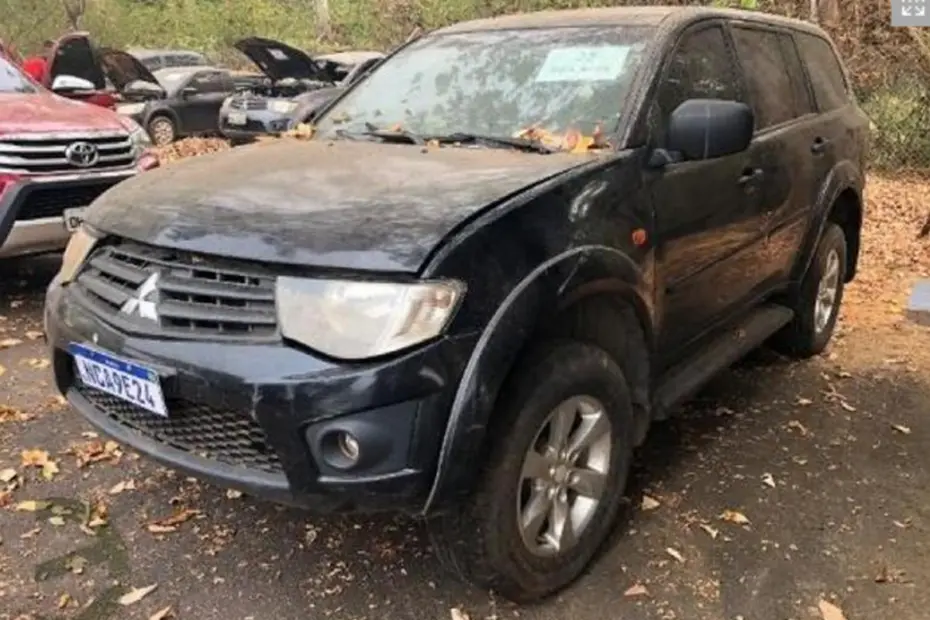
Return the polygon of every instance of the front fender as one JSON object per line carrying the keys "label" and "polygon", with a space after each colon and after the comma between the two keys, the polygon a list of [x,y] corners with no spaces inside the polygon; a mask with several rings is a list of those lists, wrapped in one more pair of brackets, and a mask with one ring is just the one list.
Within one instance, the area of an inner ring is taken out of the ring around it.
{"label": "front fender", "polygon": [[438,505],[471,488],[484,463],[486,438],[498,393],[513,365],[532,337],[540,317],[550,314],[562,305],[562,301],[571,298],[589,274],[603,282],[608,280],[636,295],[643,306],[644,277],[641,268],[622,251],[603,245],[585,245],[569,249],[543,262],[530,272],[513,288],[496,310],[482,331],[462,375],[454,397],[437,462],[434,480],[422,511],[425,515]]}
{"label": "front fender", "polygon": [[807,272],[827,223],[832,207],[842,192],[848,189],[854,190],[861,205],[864,180],[858,168],[850,160],[844,160],[839,162],[830,172],[822,184],[814,207],[810,225],[800,249],[797,262],[791,280],[796,283],[800,283]]}

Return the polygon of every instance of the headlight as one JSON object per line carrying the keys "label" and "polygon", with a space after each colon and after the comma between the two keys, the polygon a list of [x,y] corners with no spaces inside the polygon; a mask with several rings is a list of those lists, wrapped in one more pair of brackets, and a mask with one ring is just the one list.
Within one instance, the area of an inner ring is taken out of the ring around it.
{"label": "headlight", "polygon": [[151,140],[147,132],[135,121],[127,116],[121,116],[120,119],[123,125],[129,132],[130,138],[137,155],[141,153],[152,146]]}
{"label": "headlight", "polygon": [[134,103],[118,104],[116,110],[119,114],[126,115],[133,115],[141,113],[144,109],[146,104],[137,102],[138,103]]}
{"label": "headlight", "polygon": [[294,111],[298,106],[297,102],[289,100],[271,100],[269,103],[269,109],[274,112],[281,114],[288,114]]}
{"label": "headlight", "polygon": [[57,277],[61,284],[69,283],[75,276],[101,237],[86,225],[81,225],[72,235],[64,252],[60,270]]}
{"label": "headlight", "polygon": [[357,360],[374,357],[398,351],[440,335],[449,323],[465,292],[464,284],[454,281],[428,282],[409,284],[307,279],[290,277],[279,277],[276,282],[277,313],[283,336],[334,358]]}

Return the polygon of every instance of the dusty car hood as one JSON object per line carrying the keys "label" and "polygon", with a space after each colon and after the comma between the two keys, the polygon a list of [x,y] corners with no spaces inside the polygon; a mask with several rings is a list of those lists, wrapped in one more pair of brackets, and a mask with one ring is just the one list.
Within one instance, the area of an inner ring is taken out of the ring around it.
{"label": "dusty car hood", "polygon": [[101,63],[107,76],[118,90],[122,90],[131,83],[135,81],[141,81],[160,86],[160,84],[153,74],[135,56],[123,51],[111,48],[101,48],[99,53]]}
{"label": "dusty car hood", "polygon": [[425,151],[419,146],[347,141],[328,142],[287,139],[198,157],[154,170],[119,184],[94,203],[85,215],[88,223],[106,232],[165,247],[268,262],[325,267],[413,273],[419,270],[430,253],[454,227],[484,208],[520,190],[566,170],[592,161],[589,156],[562,154],[543,155],[496,149],[442,148]]}
{"label": "dusty car hood", "polygon": [[24,94],[0,93],[0,138],[5,134],[22,133],[88,132],[97,131],[126,131],[117,114],[104,108],[57,96],[45,91],[36,93]]}
{"label": "dusty car hood", "polygon": [[317,80],[322,80],[326,77],[318,64],[305,52],[280,42],[274,40],[257,37],[251,37],[235,42],[234,47],[249,58],[254,63],[272,80],[276,81],[286,78]]}

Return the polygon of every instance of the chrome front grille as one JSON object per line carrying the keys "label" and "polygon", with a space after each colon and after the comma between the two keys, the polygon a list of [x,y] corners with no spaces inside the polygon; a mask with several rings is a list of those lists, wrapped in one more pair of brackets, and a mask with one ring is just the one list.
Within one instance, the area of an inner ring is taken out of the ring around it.
{"label": "chrome front grille", "polygon": [[129,332],[169,337],[196,339],[269,339],[277,336],[277,328],[274,298],[274,276],[251,265],[222,259],[124,241],[102,246],[93,253],[74,283],[76,291],[90,310],[106,321]]}
{"label": "chrome front grille", "polygon": [[135,163],[135,150],[127,133],[79,134],[7,135],[0,137],[0,172],[36,174],[69,173],[88,171],[98,171],[127,168]]}
{"label": "chrome front grille", "polygon": [[268,104],[267,100],[263,99],[255,99],[251,98],[247,99],[243,98],[235,98],[230,101],[230,108],[238,110],[264,110],[267,108]]}

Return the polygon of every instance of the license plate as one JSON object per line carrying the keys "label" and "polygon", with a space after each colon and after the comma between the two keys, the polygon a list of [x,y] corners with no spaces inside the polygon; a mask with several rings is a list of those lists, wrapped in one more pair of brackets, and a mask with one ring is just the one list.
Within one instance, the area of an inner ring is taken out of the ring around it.
{"label": "license plate", "polygon": [[87,386],[102,391],[160,416],[167,417],[168,413],[157,372],[153,370],[83,345],[72,343],[69,347],[69,352],[73,355],[78,373],[82,382]]}
{"label": "license plate", "polygon": [[241,112],[230,112],[227,119],[229,124],[234,125],[245,125],[247,122],[247,117],[245,113]]}
{"label": "license plate", "polygon": [[77,208],[73,208],[65,209],[63,213],[64,225],[69,232],[73,232],[80,226],[83,221],[83,216],[85,211],[85,207],[81,207]]}

